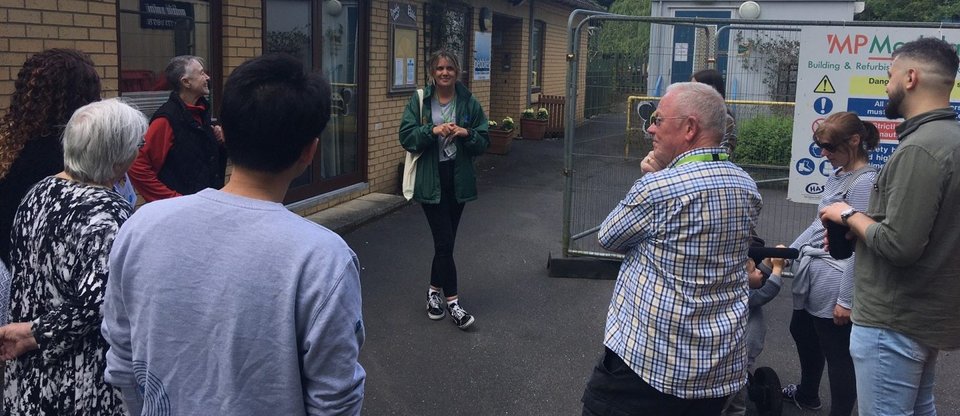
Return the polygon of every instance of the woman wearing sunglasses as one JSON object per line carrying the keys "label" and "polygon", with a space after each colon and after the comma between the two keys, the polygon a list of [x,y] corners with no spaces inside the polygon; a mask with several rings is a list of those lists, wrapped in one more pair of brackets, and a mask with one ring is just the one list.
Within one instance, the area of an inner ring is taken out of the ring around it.
{"label": "woman wearing sunglasses", "polygon": [[[801,257],[792,264],[795,276],[792,287],[794,306],[790,329],[796,344],[801,366],[800,384],[788,384],[783,390],[784,397],[803,409],[820,409],[819,386],[825,364],[829,373],[831,401],[831,416],[849,416],[856,400],[856,388],[854,368],[849,352],[850,333],[851,329],[850,312],[853,291],[854,257],[842,260],[833,259],[824,249],[825,227],[816,215],[811,224],[790,246],[801,251]],[[878,129],[871,123],[861,121],[853,111],[831,114],[815,131],[814,140],[834,169],[828,178],[818,210],[836,202],[843,201],[860,211],[866,210],[876,171],[868,162],[869,151],[877,146],[879,139]]]}

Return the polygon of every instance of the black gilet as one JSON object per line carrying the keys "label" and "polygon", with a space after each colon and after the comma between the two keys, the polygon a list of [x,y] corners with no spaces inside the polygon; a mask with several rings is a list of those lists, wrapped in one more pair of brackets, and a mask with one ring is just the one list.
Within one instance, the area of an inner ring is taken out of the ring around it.
{"label": "black gilet", "polygon": [[183,195],[192,194],[209,187],[217,189],[223,187],[226,162],[226,153],[217,141],[211,125],[210,107],[208,101],[203,97],[195,104],[202,105],[207,109],[201,114],[202,125],[198,124],[177,93],[173,91],[168,101],[160,107],[152,117],[151,121],[161,117],[166,118],[173,130],[173,143],[158,174],[158,179],[171,189]]}

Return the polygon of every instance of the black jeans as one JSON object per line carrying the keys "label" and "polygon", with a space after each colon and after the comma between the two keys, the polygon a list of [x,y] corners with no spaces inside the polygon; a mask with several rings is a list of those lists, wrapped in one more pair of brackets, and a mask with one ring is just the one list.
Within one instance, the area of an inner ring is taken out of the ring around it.
{"label": "black jeans", "polygon": [[828,367],[831,401],[830,416],[850,416],[856,400],[856,379],[853,362],[849,350],[850,336],[852,325],[836,326],[832,319],[816,317],[803,310],[794,310],[790,326],[790,331],[796,344],[801,367],[801,380],[797,391],[798,401],[811,402],[819,397],[819,389],[825,363]]}
{"label": "black jeans", "polygon": [[441,187],[441,196],[439,204],[421,204],[430,227],[433,239],[435,252],[432,263],[431,272],[431,285],[438,288],[442,288],[445,296],[450,297],[457,295],[457,271],[453,256],[455,241],[458,227],[465,204],[457,202],[454,189],[454,160],[439,162],[439,175]]}
{"label": "black jeans", "polygon": [[582,398],[583,405],[582,416],[672,415],[707,416],[719,416],[728,397],[701,399],[685,399],[660,392],[645,382],[614,352],[605,347],[605,354],[593,371]]}

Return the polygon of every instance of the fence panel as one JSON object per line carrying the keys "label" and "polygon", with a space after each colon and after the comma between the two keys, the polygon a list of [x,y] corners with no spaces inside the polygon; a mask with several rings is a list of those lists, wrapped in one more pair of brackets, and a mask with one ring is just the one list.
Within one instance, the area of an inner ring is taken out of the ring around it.
{"label": "fence panel", "polygon": [[[623,39],[608,32],[637,33],[638,22],[606,21],[585,32],[589,50],[582,54],[587,60],[586,84],[580,93],[585,93],[585,122],[575,130],[569,146],[569,193],[564,240],[567,254],[600,257],[617,257],[599,247],[596,236],[599,225],[641,175],[640,161],[652,148],[643,122],[636,113],[637,103],[648,101],[655,105],[669,83],[689,80],[689,74],[725,62],[727,68],[718,68],[727,78],[727,101],[738,122],[739,139],[733,159],[756,180],[764,202],[758,233],[770,243],[789,243],[815,218],[816,206],[786,200],[791,147],[793,112],[792,102],[796,92],[798,32],[791,27],[758,29],[739,27],[666,22],[643,23],[646,41],[633,41],[634,45],[646,42],[655,46],[639,48],[640,54],[628,55],[604,53],[608,48],[604,43]],[[683,40],[692,40],[692,44],[682,46],[661,40],[672,39],[678,27],[685,29]],[[728,39],[728,44],[716,45],[717,39]]]}

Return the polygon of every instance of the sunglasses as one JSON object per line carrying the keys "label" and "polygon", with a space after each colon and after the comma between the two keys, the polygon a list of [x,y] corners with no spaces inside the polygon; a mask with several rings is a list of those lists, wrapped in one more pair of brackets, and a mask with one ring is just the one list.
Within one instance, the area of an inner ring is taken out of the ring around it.
{"label": "sunglasses", "polygon": [[650,121],[654,125],[658,127],[660,127],[660,126],[664,120],[669,119],[684,119],[688,117],[688,116],[663,117],[660,116],[656,113],[654,113],[651,117]]}
{"label": "sunglasses", "polygon": [[819,147],[824,150],[831,152],[835,152],[838,150],[839,146],[838,144],[828,143],[822,142],[814,138],[814,143]]}

